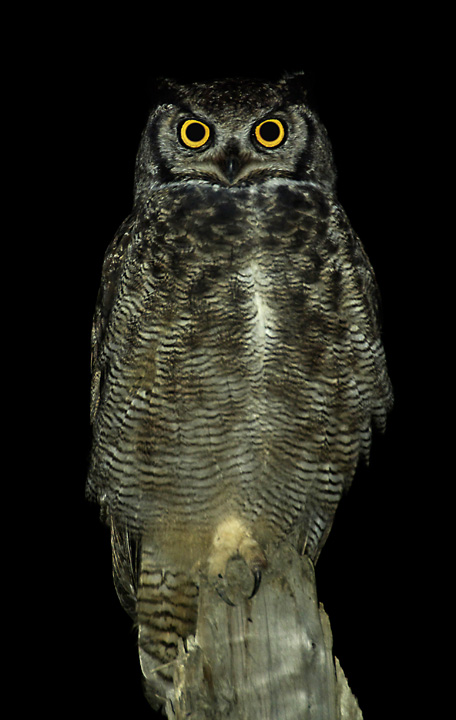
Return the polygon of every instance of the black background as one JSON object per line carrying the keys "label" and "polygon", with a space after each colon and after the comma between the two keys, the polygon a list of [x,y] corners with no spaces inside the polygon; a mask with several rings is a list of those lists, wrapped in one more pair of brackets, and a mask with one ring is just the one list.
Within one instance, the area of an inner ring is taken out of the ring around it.
{"label": "black background", "polygon": [[[323,21],[271,23],[266,31],[253,19],[238,25],[208,17],[209,27],[184,21],[176,44],[171,13],[164,20],[138,15],[125,28],[123,16],[116,17],[117,24],[67,19],[56,36],[37,46],[38,71],[31,52],[26,78],[24,130],[20,144],[28,164],[29,181],[41,198],[34,215],[33,254],[39,267],[37,288],[30,291],[30,312],[38,301],[45,303],[44,321],[36,317],[34,354],[41,358],[43,369],[33,381],[39,453],[28,481],[27,503],[31,509],[29,552],[37,571],[34,595],[45,608],[26,602],[21,626],[25,631],[25,656],[33,658],[33,673],[27,663],[22,677],[42,676],[35,702],[65,714],[145,718],[153,716],[142,695],[134,629],[116,598],[111,579],[109,532],[99,522],[97,508],[85,502],[84,487],[89,449],[90,326],[105,249],[131,208],[134,161],[141,130],[147,117],[152,79],[157,76],[276,75],[282,71],[304,70],[309,78],[314,104],[332,139],[338,172],[338,195],[372,262],[383,298],[384,342],[396,400],[385,435],[374,437],[370,468],[360,470],[349,494],[341,503],[336,520],[317,567],[317,589],[331,620],[335,650],[366,719],[402,716],[398,706],[410,707],[411,682],[406,671],[414,661],[415,606],[422,592],[421,567],[431,564],[433,556],[422,518],[433,495],[428,493],[433,438],[441,421],[440,411],[427,409],[434,393],[430,369],[435,350],[435,319],[422,278],[433,271],[420,249],[426,238],[426,193],[422,184],[424,112],[433,102],[434,72],[408,18],[374,16],[354,29],[350,19],[333,19],[333,35],[328,37]],[[47,479],[37,487],[37,466]],[[29,447],[23,442],[19,451],[26,461]]]}

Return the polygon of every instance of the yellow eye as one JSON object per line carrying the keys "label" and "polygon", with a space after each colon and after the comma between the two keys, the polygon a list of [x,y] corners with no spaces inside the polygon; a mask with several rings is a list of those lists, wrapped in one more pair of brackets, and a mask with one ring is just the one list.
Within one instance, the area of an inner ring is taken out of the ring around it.
{"label": "yellow eye", "polygon": [[256,140],[263,146],[268,148],[272,148],[276,147],[282,143],[285,137],[285,129],[284,125],[280,120],[273,118],[269,118],[256,126],[255,133]]}
{"label": "yellow eye", "polygon": [[180,129],[180,137],[183,143],[188,147],[196,149],[201,147],[206,144],[210,136],[210,128],[204,123],[195,119],[185,120]]}

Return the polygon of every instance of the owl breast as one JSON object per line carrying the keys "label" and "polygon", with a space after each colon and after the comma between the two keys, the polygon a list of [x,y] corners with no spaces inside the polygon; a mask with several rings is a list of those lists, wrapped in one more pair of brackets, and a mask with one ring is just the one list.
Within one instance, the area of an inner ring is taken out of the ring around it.
{"label": "owl breast", "polygon": [[310,555],[316,554],[344,487],[350,482],[360,454],[368,453],[372,418],[382,423],[385,412],[384,365],[373,303],[368,291],[372,282],[370,267],[340,208],[312,184],[275,180],[244,188],[213,187],[205,183],[177,183],[152,193],[130,244],[106,334],[103,360],[105,368],[104,385],[96,423],[91,476],[110,511],[137,531],[181,533],[183,545],[189,545],[189,526],[202,544],[209,544],[213,528],[229,515],[240,517],[254,527],[257,539],[298,532]]}

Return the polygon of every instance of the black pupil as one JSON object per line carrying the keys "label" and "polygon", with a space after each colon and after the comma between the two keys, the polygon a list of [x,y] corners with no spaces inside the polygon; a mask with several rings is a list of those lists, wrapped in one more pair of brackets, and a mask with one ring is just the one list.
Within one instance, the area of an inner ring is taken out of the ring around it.
{"label": "black pupil", "polygon": [[267,121],[261,126],[260,131],[261,136],[265,141],[270,142],[277,140],[280,134],[280,130],[279,126],[275,123],[271,121]]}
{"label": "black pupil", "polygon": [[188,139],[192,142],[199,142],[204,139],[205,133],[205,127],[198,123],[194,122],[187,126],[186,132]]}

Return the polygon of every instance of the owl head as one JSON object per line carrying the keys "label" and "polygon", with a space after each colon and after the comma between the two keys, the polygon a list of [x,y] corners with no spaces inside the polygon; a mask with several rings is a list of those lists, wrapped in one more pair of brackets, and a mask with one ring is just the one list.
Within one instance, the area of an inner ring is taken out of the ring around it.
{"label": "owl head", "polygon": [[307,106],[303,74],[297,74],[272,82],[242,78],[188,84],[170,80],[159,81],[156,100],[143,133],[137,159],[135,182],[135,197],[137,202],[147,197],[149,189],[159,184],[174,183],[182,181],[201,181],[231,188],[281,177],[316,182],[330,189],[335,183],[335,173],[331,150],[326,132],[313,111]]}

